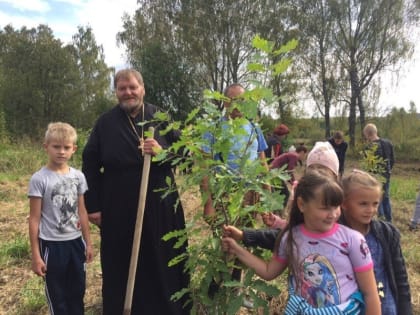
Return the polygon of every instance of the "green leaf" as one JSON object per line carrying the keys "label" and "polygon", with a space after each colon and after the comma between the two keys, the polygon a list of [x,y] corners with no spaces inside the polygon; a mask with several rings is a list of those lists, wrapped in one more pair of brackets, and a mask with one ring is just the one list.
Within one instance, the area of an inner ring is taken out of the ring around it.
{"label": "green leaf", "polygon": [[186,233],[184,229],[180,229],[182,230],[177,230],[171,231],[165,234],[162,238],[162,240],[167,241],[173,238],[176,238],[185,234]]}
{"label": "green leaf", "polygon": [[196,108],[192,110],[187,116],[186,121],[185,119],[185,124],[191,123],[190,122],[191,120],[195,118],[200,109],[198,108]]}
{"label": "green leaf", "polygon": [[257,35],[253,38],[252,43],[252,45],[253,47],[263,51],[266,53],[271,53],[273,47],[273,43],[260,37],[261,36]]}
{"label": "green leaf", "polygon": [[171,259],[168,263],[168,267],[171,267],[178,264],[179,263],[183,261],[185,261],[186,258],[187,260],[188,255],[186,253],[182,253],[184,254],[181,254]]}
{"label": "green leaf", "polygon": [[292,60],[288,58],[283,58],[285,59],[281,59],[279,62],[275,63],[272,67],[273,72],[273,76],[277,76],[278,75],[285,72],[292,62]]}
{"label": "green leaf", "polygon": [[169,120],[169,116],[168,113],[161,111],[159,111],[154,114],[154,119],[162,121],[167,121]]}
{"label": "green leaf", "polygon": [[233,314],[231,315],[237,314],[242,305],[243,299],[244,298],[240,295],[241,296],[236,296],[235,298],[231,300],[228,306],[227,313],[228,314]]}
{"label": "green leaf", "polygon": [[287,53],[293,50],[297,47],[298,44],[298,40],[294,39],[291,40],[286,43],[287,44],[282,45],[279,49],[274,51],[273,54],[274,55],[276,56],[282,54]]}
{"label": "green leaf", "polygon": [[180,290],[175,293],[171,296],[171,301],[177,301],[181,299],[184,295],[190,293],[190,290],[188,288],[184,288]]}
{"label": "green leaf", "polygon": [[260,63],[250,63],[247,65],[247,69],[250,71],[255,72],[265,72],[266,69],[264,65]]}

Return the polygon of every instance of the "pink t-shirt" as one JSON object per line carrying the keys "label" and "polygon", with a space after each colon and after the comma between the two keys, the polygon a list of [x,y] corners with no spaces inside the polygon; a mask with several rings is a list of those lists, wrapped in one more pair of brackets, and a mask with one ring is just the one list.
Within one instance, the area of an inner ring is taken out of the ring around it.
{"label": "pink t-shirt", "polygon": [[[293,236],[296,243],[297,253],[299,264],[297,269],[299,274],[294,276],[293,282],[295,293],[303,297],[314,307],[325,307],[333,305],[337,305],[347,301],[351,294],[358,290],[355,273],[373,269],[373,264],[369,249],[364,236],[360,233],[345,226],[336,223],[331,230],[327,232],[319,234],[308,231],[302,224],[293,228]],[[280,242],[276,259],[283,263],[287,262],[286,251],[286,234]]]}

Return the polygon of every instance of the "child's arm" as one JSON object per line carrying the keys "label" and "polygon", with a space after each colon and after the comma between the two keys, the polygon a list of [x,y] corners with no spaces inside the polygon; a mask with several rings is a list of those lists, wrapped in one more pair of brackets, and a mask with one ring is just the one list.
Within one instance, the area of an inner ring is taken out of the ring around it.
{"label": "child's arm", "polygon": [[241,230],[231,225],[223,226],[223,236],[230,237],[234,239],[238,242],[242,241],[246,247],[259,247],[270,250],[273,250],[277,236],[280,230],[276,229],[247,229]]}
{"label": "child's arm", "polygon": [[249,252],[244,248],[237,244],[233,238],[227,237],[222,238],[222,247],[225,252],[236,255],[239,260],[243,263],[250,268],[254,270],[257,275],[265,280],[272,280],[278,276],[286,269],[287,265],[279,262],[273,258],[267,262]]}
{"label": "child's arm", "polygon": [[40,276],[45,276],[47,271],[45,263],[42,258],[40,253],[39,240],[39,227],[41,216],[42,198],[38,197],[30,197],[29,200],[30,209],[29,222],[29,236],[31,247],[31,257],[32,271],[36,274]]}
{"label": "child's arm", "polygon": [[79,219],[80,221],[83,238],[86,244],[86,262],[90,263],[93,259],[93,248],[90,235],[90,232],[88,216],[84,200],[84,196],[83,195],[79,195],[78,200],[78,205]]}
{"label": "child's arm", "polygon": [[234,239],[234,240],[238,242],[243,240],[243,231],[239,229],[234,226],[230,225],[224,225],[223,228],[223,236],[226,237],[230,237]]}
{"label": "child's arm", "polygon": [[379,295],[377,290],[377,286],[373,269],[370,270],[361,272],[355,272],[357,282],[360,290],[363,295],[365,303],[365,315],[381,315],[381,309]]}

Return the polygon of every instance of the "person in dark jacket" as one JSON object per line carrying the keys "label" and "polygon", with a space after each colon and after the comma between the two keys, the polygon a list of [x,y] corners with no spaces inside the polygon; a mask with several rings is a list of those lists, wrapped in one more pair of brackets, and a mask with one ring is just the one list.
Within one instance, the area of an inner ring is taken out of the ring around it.
{"label": "person in dark jacket", "polygon": [[[85,195],[90,221],[100,227],[101,241],[102,293],[103,315],[122,315],[135,229],[143,164],[143,154],[155,155],[159,150],[167,148],[178,140],[179,132],[170,132],[164,135],[159,132],[167,127],[152,120],[159,108],[142,100],[145,94],[143,79],[138,71],[131,69],[122,69],[115,74],[114,84],[119,104],[100,116],[93,129],[83,152],[83,164],[82,169],[86,177],[89,189]],[[189,309],[183,307],[186,300],[171,301],[171,295],[189,286],[189,277],[184,271],[184,264],[180,263],[172,267],[168,266],[170,260],[186,252],[187,244],[174,248],[175,240],[167,242],[161,238],[166,234],[175,230],[185,229],[184,213],[181,204],[177,202],[179,195],[175,191],[162,198],[168,188],[168,178],[174,179],[170,162],[151,162],[147,194],[145,205],[140,247],[132,303],[131,314],[153,315],[158,314],[185,315],[189,314]],[[149,126],[155,126],[154,137],[145,137]]]}
{"label": "person in dark jacket", "polygon": [[340,177],[344,174],[345,157],[348,146],[347,142],[345,141],[344,140],[344,136],[342,131],[337,131],[335,132],[334,132],[332,137],[327,140],[331,144],[335,151],[337,155],[339,162],[339,171]]}
{"label": "person in dark jacket", "polygon": [[388,139],[380,138],[378,135],[377,128],[374,124],[370,123],[365,126],[363,130],[363,134],[368,142],[367,149],[368,150],[375,146],[375,156],[381,159],[381,168],[382,166],[381,175],[384,177],[385,181],[383,184],[383,197],[378,209],[378,213],[380,217],[384,217],[387,221],[392,222],[392,211],[390,199],[390,181],[392,169],[395,161],[394,153],[394,149],[392,143]]}
{"label": "person in dark jacket", "polygon": [[360,170],[354,170],[344,177],[342,181],[343,190],[345,195],[342,207],[342,223],[362,233],[365,237],[374,262],[374,270],[381,302],[382,314],[391,315],[412,315],[411,296],[407,273],[400,243],[400,233],[391,223],[373,219],[379,205],[382,193],[381,189],[382,185],[378,180],[368,173]]}

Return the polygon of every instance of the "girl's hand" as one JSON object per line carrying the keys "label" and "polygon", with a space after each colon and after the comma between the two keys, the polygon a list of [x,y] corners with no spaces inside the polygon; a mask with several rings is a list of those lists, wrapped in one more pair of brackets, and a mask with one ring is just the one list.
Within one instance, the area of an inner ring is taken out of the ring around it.
{"label": "girl's hand", "polygon": [[234,226],[230,225],[224,225],[223,228],[223,236],[226,237],[230,237],[239,242],[243,240],[243,231],[239,229]]}
{"label": "girl's hand", "polygon": [[238,253],[241,248],[241,247],[233,238],[229,237],[223,237],[222,240],[222,248],[224,252],[235,255]]}
{"label": "girl's hand", "polygon": [[266,226],[270,228],[272,227],[275,221],[275,215],[273,213],[269,212],[267,213],[265,213],[261,214],[263,221]]}
{"label": "girl's hand", "polygon": [[272,213],[262,214],[263,221],[266,225],[266,226],[270,228],[283,229],[285,228],[287,224],[287,220],[283,219],[280,217]]}

